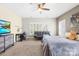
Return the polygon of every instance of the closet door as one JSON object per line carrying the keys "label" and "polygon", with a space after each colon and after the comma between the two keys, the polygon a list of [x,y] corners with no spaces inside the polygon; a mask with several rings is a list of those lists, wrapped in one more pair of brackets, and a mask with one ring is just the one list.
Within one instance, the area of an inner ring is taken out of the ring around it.
{"label": "closet door", "polygon": [[65,19],[60,21],[59,22],[59,36],[63,36],[64,38],[66,31],[66,20]]}

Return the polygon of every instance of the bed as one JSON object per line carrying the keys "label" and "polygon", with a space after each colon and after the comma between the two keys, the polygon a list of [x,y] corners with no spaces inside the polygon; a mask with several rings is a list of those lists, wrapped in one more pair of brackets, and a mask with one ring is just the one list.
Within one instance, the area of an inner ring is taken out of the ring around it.
{"label": "bed", "polygon": [[57,36],[55,36],[43,35],[43,42],[42,40],[43,46],[42,44],[43,50],[43,55],[46,56],[79,56],[79,41],[70,40],[63,37]]}

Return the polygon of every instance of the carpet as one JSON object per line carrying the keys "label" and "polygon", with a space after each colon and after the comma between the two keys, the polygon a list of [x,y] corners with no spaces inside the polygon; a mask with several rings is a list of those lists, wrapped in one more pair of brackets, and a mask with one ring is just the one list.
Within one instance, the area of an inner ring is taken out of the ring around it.
{"label": "carpet", "polygon": [[12,47],[8,49],[4,52],[0,55],[2,56],[42,56],[43,54],[42,45],[41,47],[42,44],[40,40],[36,40],[32,38],[32,39],[25,40],[21,42],[16,42],[13,47]]}

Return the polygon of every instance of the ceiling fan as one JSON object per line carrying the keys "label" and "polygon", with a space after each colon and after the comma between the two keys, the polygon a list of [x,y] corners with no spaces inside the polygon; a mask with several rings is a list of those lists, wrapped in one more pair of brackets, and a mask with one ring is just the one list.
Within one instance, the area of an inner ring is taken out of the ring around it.
{"label": "ceiling fan", "polygon": [[39,11],[43,11],[44,10],[49,11],[50,9],[49,8],[45,8],[45,4],[47,3],[42,3],[37,5]]}

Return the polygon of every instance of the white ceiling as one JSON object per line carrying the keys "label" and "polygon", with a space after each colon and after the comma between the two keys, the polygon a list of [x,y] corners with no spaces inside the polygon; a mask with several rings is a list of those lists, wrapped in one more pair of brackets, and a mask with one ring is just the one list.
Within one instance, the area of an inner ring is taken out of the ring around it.
{"label": "white ceiling", "polygon": [[73,8],[79,4],[75,3],[46,3],[45,7],[50,9],[50,11],[43,11],[40,15],[40,13],[37,9],[37,3],[3,3],[5,4],[1,4],[5,6],[17,14],[18,16],[25,17],[39,18],[55,18],[59,16]]}

